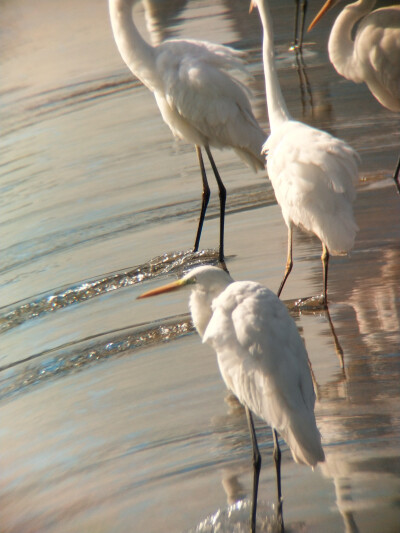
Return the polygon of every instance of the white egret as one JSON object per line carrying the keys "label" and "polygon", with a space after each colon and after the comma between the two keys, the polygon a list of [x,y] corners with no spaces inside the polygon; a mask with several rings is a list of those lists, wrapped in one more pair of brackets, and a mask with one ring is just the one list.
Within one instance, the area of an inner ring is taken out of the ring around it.
{"label": "white egret", "polygon": [[[384,7],[371,12],[377,0],[359,0],[344,7],[333,25],[328,42],[328,51],[331,62],[338,73],[347,79],[357,83],[365,82],[373,96],[385,107],[394,112],[400,111],[400,6],[396,5]],[[310,31],[330,8],[337,4],[342,0],[327,0],[310,25],[307,31]],[[393,178],[400,195],[400,157]]]}
{"label": "white egret", "polygon": [[324,460],[324,452],[321,445],[321,437],[317,427],[314,413],[315,395],[305,347],[296,327],[285,306],[273,292],[258,283],[249,281],[234,282],[228,273],[218,267],[201,266],[193,269],[181,279],[159,288],[143,293],[139,299],[175,290],[188,285],[192,286],[189,304],[193,322],[203,342],[211,345],[216,352],[220,371],[226,385],[245,407],[252,441],[254,470],[251,530],[255,531],[258,484],[261,462],[251,412],[260,417],[270,425],[273,432],[278,498],[278,520],[283,530],[280,466],[280,453],[277,432],[285,439],[296,462],[312,466]]}
{"label": "white egret", "polygon": [[249,91],[229,72],[235,69],[245,70],[241,57],[241,53],[229,47],[203,41],[175,39],[167,40],[156,46],[152,46],[143,39],[133,22],[132,9],[138,0],[109,0],[109,8],[113,35],[121,56],[129,68],[154,95],[163,119],[176,137],[195,145],[200,167],[203,185],[202,203],[198,227],[194,245],[194,252],[198,250],[202,228],[210,194],[201,148],[205,149],[218,184],[220,200],[220,242],[219,253],[221,262],[224,256],[224,223],[226,191],[211,153],[210,147],[223,148],[233,148],[237,154],[244,162],[255,170],[264,168],[264,162],[260,152],[265,134],[254,117],[249,99]]}
{"label": "white egret", "polygon": [[288,250],[286,267],[284,277],[278,291],[279,296],[293,266],[292,253],[292,227],[295,225],[317,236],[322,244],[323,282],[323,304],[327,305],[327,292],[329,256],[345,254],[353,247],[357,228],[354,218],[352,204],[356,196],[355,185],[358,175],[359,156],[347,143],[327,133],[291,118],[281,91],[274,60],[273,35],[272,23],[267,0],[252,0],[252,5],[258,6],[263,28],[263,55],[267,104],[271,132],[262,149],[266,156],[268,174],[288,229]]}

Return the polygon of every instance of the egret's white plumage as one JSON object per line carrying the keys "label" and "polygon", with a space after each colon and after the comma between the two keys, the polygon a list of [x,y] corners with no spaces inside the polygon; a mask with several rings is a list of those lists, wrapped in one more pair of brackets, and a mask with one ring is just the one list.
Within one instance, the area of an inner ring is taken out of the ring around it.
{"label": "egret's white plumage", "polygon": [[293,224],[317,236],[333,255],[345,254],[353,248],[357,227],[354,220],[352,204],[356,196],[354,184],[358,171],[358,159],[354,151],[349,145],[326,132],[293,120],[287,120],[276,129],[272,128],[271,134],[265,143],[263,149],[267,157],[267,169],[285,221],[288,227]]}
{"label": "egret's white plumage", "polygon": [[321,240],[323,248],[322,258],[324,269],[324,302],[327,302],[327,271],[329,254],[336,255],[347,253],[353,246],[357,229],[353,214],[353,202],[356,196],[355,185],[358,175],[359,156],[347,143],[325,132],[291,118],[281,91],[276,71],[274,56],[272,23],[267,0],[252,0],[258,6],[264,32],[263,54],[267,103],[271,132],[262,149],[266,156],[268,174],[289,231],[289,244],[287,265],[284,278],[278,292],[279,296],[292,267],[292,226],[296,225],[306,231],[314,234]]}
{"label": "egret's white plumage", "polygon": [[[400,111],[400,6],[396,5],[384,7],[371,12],[377,0],[359,0],[344,7],[333,25],[328,42],[328,51],[330,59],[337,72],[344,77],[357,83],[365,82],[376,99],[385,107],[393,111]],[[310,25],[308,32],[312,29],[327,11],[342,0],[327,0]],[[359,23],[353,36],[354,26]]]}
{"label": "egret's white plumage", "polygon": [[[180,280],[143,294],[140,298],[175,290],[186,285],[192,286],[189,304],[193,322],[203,342],[212,346],[216,352],[220,371],[226,385],[245,407],[264,420],[285,439],[296,462],[312,466],[324,460],[324,452],[321,445],[321,437],[317,427],[314,413],[315,395],[305,347],[296,327],[285,306],[273,292],[258,283],[250,281],[235,282],[226,271],[212,266],[200,266],[192,270]],[[280,478],[278,484],[278,497],[280,500]]]}
{"label": "egret's white plumage", "polygon": [[[312,466],[324,459],[320,435],[317,428],[314,413],[315,394],[308,364],[308,356],[295,324],[285,306],[273,292],[258,283],[250,281],[234,282],[225,272],[226,288],[213,300],[211,305],[212,315],[203,334],[203,342],[210,344],[216,351],[220,370],[226,385],[238,398],[241,403],[279,432],[290,448],[295,461]],[[190,298],[190,307],[195,325],[201,336],[201,321],[197,316],[207,283],[204,279],[207,275],[217,275],[214,271],[205,270],[188,274],[198,279]]]}
{"label": "egret's white plumage", "polygon": [[225,191],[211,155],[210,147],[223,148],[233,148],[239,157],[254,170],[265,168],[261,150],[265,135],[254,117],[249,99],[249,90],[232,74],[233,70],[245,71],[241,53],[229,47],[203,41],[174,39],[163,42],[157,46],[152,46],[143,39],[133,22],[132,9],[137,0],[109,0],[109,8],[113,34],[121,56],[130,69],[154,95],[163,118],[176,137],[194,144],[198,155],[203,181],[203,202],[194,249],[198,248],[201,231],[209,196],[209,191],[200,147],[205,148],[217,180],[221,197],[220,230],[220,258],[223,259],[223,223],[225,203]]}
{"label": "egret's white plumage", "polygon": [[[338,73],[347,79],[357,83],[365,82],[373,96],[385,107],[395,112],[400,112],[400,6],[396,5],[384,7],[371,11],[377,0],[359,0],[344,7],[333,25],[328,42],[328,51],[330,60]],[[342,0],[327,0],[310,25],[308,31],[310,31],[330,8]],[[400,193],[398,169],[394,176],[397,188]]]}

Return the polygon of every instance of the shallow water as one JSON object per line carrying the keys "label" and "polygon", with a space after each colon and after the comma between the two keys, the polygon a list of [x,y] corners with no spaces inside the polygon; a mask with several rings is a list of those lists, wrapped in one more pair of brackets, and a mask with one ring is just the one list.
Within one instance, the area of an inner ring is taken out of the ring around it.
{"label": "shallow water", "polygon": [[[3,151],[1,164],[0,363],[1,430],[0,532],[120,532],[247,531],[248,502],[251,492],[250,444],[245,416],[225,390],[212,350],[201,344],[188,316],[186,292],[138,302],[135,296],[167,279],[173,279],[192,264],[216,261],[218,200],[214,189],[198,255],[191,253],[200,202],[200,181],[193,147],[174,141],[160,117],[152,95],[134,79],[121,60],[111,35],[106,2],[64,2],[16,0],[2,3],[0,103]],[[398,532],[400,520],[400,332],[400,202],[390,178],[400,143],[397,115],[381,108],[364,87],[340,79],[327,61],[326,44],[331,16],[306,39],[304,54],[309,85],[302,89],[295,56],[288,48],[292,39],[293,1],[273,2],[279,76],[292,115],[342,137],[358,150],[362,159],[355,212],[360,231],[350,257],[332,259],[330,271],[330,313],[335,335],[325,311],[298,309],[296,299],[321,293],[320,245],[317,240],[296,230],[294,242],[295,266],[282,294],[306,342],[317,385],[316,415],[327,459],[316,471],[294,464],[283,442],[284,517],[288,532]],[[284,270],[287,232],[270,186],[262,173],[253,174],[228,150],[214,154],[228,190],[226,230],[227,265],[234,279],[255,279],[276,290]],[[229,44],[248,52],[256,117],[268,132],[264,98],[260,27],[256,13],[249,17],[247,1],[144,2],[153,43],[170,36],[201,38]],[[273,521],[275,492],[271,431],[260,420],[256,423],[263,460],[258,517],[260,530],[267,531]],[[135,11],[141,29],[147,31],[143,7]]]}

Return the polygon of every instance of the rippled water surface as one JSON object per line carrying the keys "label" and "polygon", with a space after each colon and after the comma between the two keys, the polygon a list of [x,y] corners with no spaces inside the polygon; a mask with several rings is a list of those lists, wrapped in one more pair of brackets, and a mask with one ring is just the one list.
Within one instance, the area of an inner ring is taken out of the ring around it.
{"label": "rippled water surface", "polygon": [[[101,532],[248,532],[249,498],[251,494],[251,448],[244,413],[224,388],[213,351],[201,343],[191,324],[185,292],[137,302],[139,293],[179,275],[192,264],[217,262],[218,198],[214,186],[199,253],[191,253],[199,209],[201,185],[194,148],[174,140],[160,116],[152,95],[131,75],[120,58],[111,33],[106,1],[13,0],[1,2],[0,39],[0,104],[2,143],[0,174],[0,413],[0,533]],[[400,145],[398,116],[380,107],[365,88],[340,78],[327,61],[326,45],[331,16],[306,39],[304,56],[307,84],[291,50],[294,1],[272,2],[279,76],[292,115],[345,139],[359,151],[362,159],[355,212],[360,230],[350,257],[332,259],[330,270],[330,313],[296,307],[296,299],[321,293],[320,245],[317,240],[296,230],[294,241],[295,266],[282,295],[291,310],[307,346],[317,386],[316,414],[327,459],[316,471],[294,464],[287,446],[282,441],[284,512],[288,532],[398,533],[400,526],[400,269],[400,202],[391,180]],[[265,173],[253,174],[229,151],[214,154],[227,188],[226,252],[228,268],[235,279],[255,279],[276,290],[285,264],[287,231]],[[247,0],[145,1],[134,10],[138,25],[154,44],[170,36],[199,38],[229,44],[247,52],[255,114],[268,133],[264,94],[260,27],[256,12],[249,16]],[[271,429],[256,421],[263,461],[258,512],[260,531],[273,531],[275,492]]]}

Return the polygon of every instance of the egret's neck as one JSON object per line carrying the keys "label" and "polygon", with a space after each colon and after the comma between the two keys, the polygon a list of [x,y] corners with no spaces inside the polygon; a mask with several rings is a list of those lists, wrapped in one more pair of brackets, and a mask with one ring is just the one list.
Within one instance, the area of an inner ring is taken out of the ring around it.
{"label": "egret's neck", "polygon": [[226,279],[221,281],[220,283],[206,286],[200,285],[196,285],[192,290],[189,301],[189,305],[194,325],[201,338],[203,338],[206,329],[211,319],[213,312],[212,306],[214,299],[218,297],[233,280],[229,277]]}
{"label": "egret's neck", "polygon": [[341,12],[333,25],[328,43],[328,50],[330,59],[338,73],[346,78],[355,82],[359,82],[363,81],[357,72],[358,68],[358,64],[354,57],[354,42],[352,38],[352,31],[355,24],[365,15],[371,11],[377,0],[358,0],[358,1],[346,6]]}
{"label": "egret's neck", "polygon": [[212,316],[212,300],[207,293],[197,290],[192,290],[189,301],[189,306],[191,313],[194,325],[197,331],[202,339],[205,331]]}
{"label": "egret's neck", "polygon": [[263,56],[265,80],[266,90],[267,106],[271,131],[285,121],[291,118],[288,111],[281,89],[278,78],[275,64],[274,51],[274,42],[272,20],[267,0],[263,0],[258,3],[261,20],[263,28]]}
{"label": "egret's neck", "polygon": [[125,63],[130,69],[151,91],[157,86],[158,80],[155,64],[155,49],[144,40],[137,29],[133,21],[132,13],[132,9],[137,0],[109,0],[109,9],[113,35],[119,51]]}

